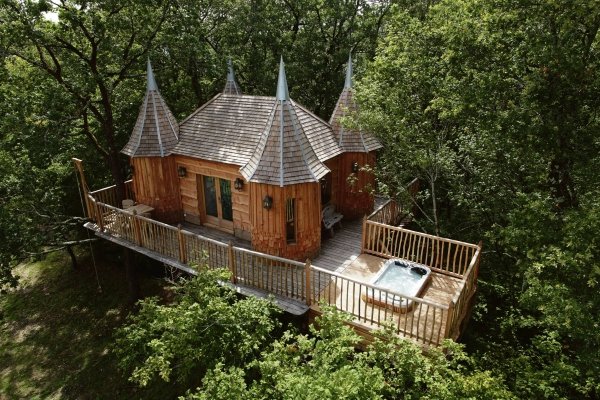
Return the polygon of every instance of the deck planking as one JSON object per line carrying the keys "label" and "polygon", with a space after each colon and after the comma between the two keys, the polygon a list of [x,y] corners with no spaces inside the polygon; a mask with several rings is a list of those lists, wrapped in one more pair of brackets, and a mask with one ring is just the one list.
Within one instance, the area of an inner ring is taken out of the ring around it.
{"label": "deck planking", "polygon": [[[378,328],[380,322],[388,320],[396,327],[399,335],[415,341],[420,344],[431,345],[439,344],[444,337],[448,315],[446,310],[432,310],[436,307],[425,304],[414,305],[408,312],[402,313],[395,312],[390,308],[377,306],[366,302],[363,297],[367,290],[356,290],[355,285],[349,285],[347,280],[333,279],[323,288],[319,297],[330,304],[335,304],[337,308],[355,315],[353,324],[367,331]],[[461,279],[432,271],[431,278],[424,290],[419,297],[442,306],[448,306],[461,287]],[[387,259],[365,254],[361,254],[341,272],[342,276],[361,282],[368,283],[380,270]],[[319,315],[320,309],[318,304],[313,304],[310,309]]]}

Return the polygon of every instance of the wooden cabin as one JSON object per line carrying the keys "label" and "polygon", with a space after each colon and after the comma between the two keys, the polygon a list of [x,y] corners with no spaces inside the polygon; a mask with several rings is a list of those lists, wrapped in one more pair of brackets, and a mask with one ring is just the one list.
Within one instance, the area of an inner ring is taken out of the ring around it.
{"label": "wooden cabin", "polygon": [[345,84],[329,124],[290,98],[283,60],[281,60],[275,98],[242,94],[230,63],[224,91],[214,97],[181,122],[177,122],[160,94],[149,61],[147,73],[147,91],[135,126],[129,141],[121,152],[130,157],[136,201],[153,208],[152,218],[171,224],[183,221],[219,229],[251,241],[254,250],[299,261],[315,257],[320,251],[323,228],[323,211],[332,212],[346,220],[362,217],[373,210],[374,175],[363,167],[375,165],[376,150],[382,147],[375,137],[362,131],[345,129],[339,120],[356,108],[352,94],[352,62],[349,58]]}

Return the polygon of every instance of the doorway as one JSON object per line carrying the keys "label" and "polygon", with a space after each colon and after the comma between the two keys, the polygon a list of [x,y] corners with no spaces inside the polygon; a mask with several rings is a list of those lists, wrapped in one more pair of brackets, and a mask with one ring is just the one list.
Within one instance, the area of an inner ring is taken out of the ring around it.
{"label": "doorway", "polygon": [[202,204],[199,204],[201,213],[205,216],[205,223],[215,227],[233,233],[232,193],[231,189],[232,183],[228,180],[210,176],[198,175],[197,177],[198,193],[201,194],[200,198]]}

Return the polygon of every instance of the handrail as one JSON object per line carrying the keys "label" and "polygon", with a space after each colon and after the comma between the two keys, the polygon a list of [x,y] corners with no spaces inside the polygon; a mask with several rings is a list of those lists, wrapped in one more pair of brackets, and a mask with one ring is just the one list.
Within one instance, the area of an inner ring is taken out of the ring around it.
{"label": "handrail", "polygon": [[385,207],[394,200],[390,199],[386,199],[388,200],[382,204],[378,207],[370,214],[367,216],[367,220],[372,220],[373,217],[377,214]]}
{"label": "handrail", "polygon": [[355,283],[360,284],[367,288],[376,290],[384,292],[391,295],[403,298],[409,300],[420,302],[424,304],[441,308],[447,310],[448,306],[433,301],[427,300],[423,298],[415,297],[399,293],[392,290],[380,287],[361,281],[357,280],[341,274],[325,269],[311,265],[310,267],[311,271],[316,271],[328,274],[329,275]]}
{"label": "handrail", "polygon": [[[102,192],[110,190],[116,190],[117,185],[112,185],[103,188],[92,191],[89,192],[90,195],[96,194]],[[127,186],[127,184],[132,184],[133,180],[131,179],[124,182]]]}
{"label": "handrail", "polygon": [[[332,304],[369,324],[379,326],[390,316],[396,319],[396,332],[423,342],[437,344],[444,338],[456,332],[464,314],[467,301],[474,289],[477,270],[481,252],[480,246],[365,220],[363,234],[363,252],[387,257],[394,254],[381,253],[378,242],[380,237],[386,237],[389,243],[393,244],[397,241],[408,240],[407,249],[400,249],[397,243],[395,251],[402,250],[410,258],[413,253],[417,259],[431,260],[443,255],[442,266],[448,256],[456,266],[458,274],[432,267],[434,271],[449,272],[454,276],[461,277],[460,289],[449,304],[441,304],[432,300],[409,296],[348,277],[313,265],[255,251],[227,244],[138,214],[134,214],[117,206],[101,202],[97,195],[102,192],[109,201],[114,200],[114,195],[106,193],[115,191],[116,185],[87,193],[91,205],[90,218],[94,219],[100,230],[177,261],[185,266],[202,261],[204,252],[208,254],[208,268],[226,267],[230,269],[233,283],[252,287],[289,298],[305,302],[309,306],[319,299],[335,297],[337,292],[344,292],[346,299],[336,299]],[[399,311],[392,305],[383,306],[374,300],[375,295],[385,299],[387,295],[407,302],[409,311]],[[393,200],[388,200],[379,210],[394,204]],[[471,256],[466,269],[461,265]],[[372,299],[368,293],[374,294]]]}
{"label": "handrail", "polygon": [[475,249],[479,249],[478,245],[473,244],[452,239],[433,235],[421,232],[415,231],[400,227],[392,226],[372,221],[368,221],[369,224],[377,225],[395,230],[404,232],[409,233],[412,235],[420,236],[439,241],[444,242],[460,245]]}
{"label": "handrail", "polygon": [[397,292],[376,286],[318,267],[311,267],[307,270],[310,274],[309,284],[309,302],[324,302],[348,313],[353,317],[351,324],[359,329],[370,329],[383,326],[386,322],[392,324],[396,333],[421,343],[438,345],[446,337],[454,318],[450,305],[444,305],[426,299],[403,295]]}

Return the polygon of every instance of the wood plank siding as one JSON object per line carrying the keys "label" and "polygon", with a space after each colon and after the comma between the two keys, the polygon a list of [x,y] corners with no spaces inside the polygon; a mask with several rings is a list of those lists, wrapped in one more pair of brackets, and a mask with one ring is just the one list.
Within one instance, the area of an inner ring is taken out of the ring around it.
{"label": "wood plank siding", "polygon": [[[251,223],[253,227],[252,236],[252,245],[255,250],[300,261],[315,257],[319,252],[321,239],[321,198],[320,185],[316,183],[305,183],[281,187],[272,185],[252,183],[249,185],[251,205],[250,212]],[[286,236],[285,206],[286,199],[295,198],[296,240],[292,243],[287,243]],[[272,208],[268,210],[263,208],[262,201],[267,194],[273,199]]]}
{"label": "wood plank siding", "polygon": [[[363,152],[354,152],[350,153],[344,153],[338,157],[338,164],[339,186],[341,195],[338,201],[337,206],[339,212],[343,214],[345,218],[350,219],[360,218],[371,213],[373,209],[374,199],[373,192],[375,188],[375,178],[373,172],[362,170],[360,169],[366,166],[374,168],[376,160],[374,152],[365,153]],[[359,169],[357,173],[352,173],[352,166],[354,162],[358,163]]]}
{"label": "wood plank siding", "polygon": [[197,224],[202,224],[206,223],[206,217],[204,209],[204,201],[202,197],[202,189],[198,184],[198,176],[210,176],[230,181],[232,186],[231,190],[232,196],[233,226],[233,232],[235,236],[250,240],[252,228],[249,213],[249,185],[245,182],[243,189],[240,191],[233,189],[233,183],[237,177],[243,179],[239,171],[239,166],[235,165],[205,160],[184,156],[176,155],[175,160],[176,165],[186,168],[186,177],[179,178],[180,193],[183,210],[183,218],[185,221]]}
{"label": "wood plank siding", "polygon": [[176,165],[173,156],[166,157],[130,157],[131,163],[133,167],[133,186],[137,203],[146,204],[154,208],[153,216],[157,219],[169,223],[174,223],[181,220],[181,203],[179,193],[177,171]]}

